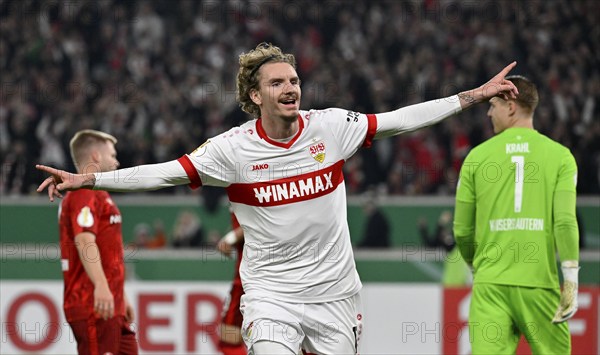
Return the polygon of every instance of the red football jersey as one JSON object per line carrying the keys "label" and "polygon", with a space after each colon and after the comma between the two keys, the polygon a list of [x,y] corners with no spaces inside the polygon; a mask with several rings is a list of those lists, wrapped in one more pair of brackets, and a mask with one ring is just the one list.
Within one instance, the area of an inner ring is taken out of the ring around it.
{"label": "red football jersey", "polygon": [[[240,265],[243,258],[244,239],[243,239],[235,245],[237,253],[237,258],[235,266],[235,270],[233,282],[234,285],[238,285],[241,288],[242,283],[239,271]],[[237,229],[235,228],[241,227],[235,215],[231,212],[231,217],[232,229]]]}
{"label": "red football jersey", "polygon": [[124,264],[123,243],[120,211],[106,191],[78,190],[67,193],[62,202],[59,211],[59,218],[61,259],[64,282],[64,297],[63,307],[67,321],[87,319],[94,313],[94,287],[84,268],[79,256],[75,243],[75,236],[83,232],[89,232],[95,235],[100,255],[98,259],[97,251],[90,248],[83,251],[83,256],[93,261],[101,260],[103,269],[115,301],[115,316],[125,315],[124,293]]}
{"label": "red football jersey", "polygon": [[[243,317],[240,310],[240,301],[241,297],[244,293],[239,270],[243,255],[244,239],[234,245],[237,252],[237,257],[234,274],[229,296],[225,302],[222,317],[222,323],[242,328]],[[232,230],[241,226],[233,213],[231,213],[231,218]]]}

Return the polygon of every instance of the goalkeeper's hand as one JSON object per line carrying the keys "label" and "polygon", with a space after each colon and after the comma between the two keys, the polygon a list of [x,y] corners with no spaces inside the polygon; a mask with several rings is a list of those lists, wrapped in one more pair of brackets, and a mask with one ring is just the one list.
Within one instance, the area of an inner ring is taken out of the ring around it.
{"label": "goalkeeper's hand", "polygon": [[564,281],[558,308],[552,321],[554,323],[561,323],[571,318],[576,312],[578,308],[578,303],[577,299],[578,293],[578,275],[579,267],[577,261],[564,261],[561,266]]}

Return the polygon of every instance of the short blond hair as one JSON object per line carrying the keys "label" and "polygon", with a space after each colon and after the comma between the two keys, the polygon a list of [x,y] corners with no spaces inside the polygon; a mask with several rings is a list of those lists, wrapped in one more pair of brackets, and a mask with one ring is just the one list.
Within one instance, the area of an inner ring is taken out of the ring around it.
{"label": "short blond hair", "polygon": [[237,77],[237,99],[242,110],[250,114],[254,117],[260,116],[260,108],[251,100],[250,95],[251,90],[258,88],[259,79],[258,74],[260,67],[266,63],[271,62],[281,62],[290,64],[295,70],[296,66],[296,61],[294,55],[290,54],[284,54],[280,48],[269,43],[262,42],[254,49],[246,53],[242,53],[239,57],[239,69]]}
{"label": "short blond hair", "polygon": [[519,105],[529,114],[533,114],[538,105],[539,101],[539,96],[537,88],[535,84],[527,78],[523,76],[517,75],[512,75],[507,77],[504,79],[511,81],[517,88],[519,93],[514,101]]}
{"label": "short blond hair", "polygon": [[69,146],[72,160],[76,167],[78,167],[80,162],[88,157],[87,156],[90,152],[90,148],[106,142],[111,142],[116,145],[117,139],[113,136],[107,133],[90,129],[85,129],[77,132],[70,141]]}

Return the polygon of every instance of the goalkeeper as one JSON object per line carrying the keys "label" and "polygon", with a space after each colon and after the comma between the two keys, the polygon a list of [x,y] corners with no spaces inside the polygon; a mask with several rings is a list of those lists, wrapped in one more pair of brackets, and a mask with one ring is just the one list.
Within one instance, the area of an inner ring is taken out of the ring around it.
{"label": "goalkeeper", "polygon": [[[523,76],[505,77],[514,83],[520,93],[516,99],[493,97],[487,114],[492,122],[495,136],[472,150],[463,163],[457,190],[454,226],[456,242],[462,255],[475,273],[469,319],[470,338],[473,354],[514,354],[521,334],[525,337],[534,354],[571,354],[571,338],[566,320],[572,317],[577,309],[579,238],[575,211],[577,168],[574,158],[568,149],[536,131],[533,126],[533,115],[539,100],[536,86]],[[563,287],[561,293],[557,269],[556,254],[557,250],[562,264]]]}

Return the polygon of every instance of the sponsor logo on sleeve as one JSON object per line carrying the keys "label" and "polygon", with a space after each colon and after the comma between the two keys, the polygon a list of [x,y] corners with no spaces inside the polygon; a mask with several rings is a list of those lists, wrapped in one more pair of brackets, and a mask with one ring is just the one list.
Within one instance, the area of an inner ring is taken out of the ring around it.
{"label": "sponsor logo on sleeve", "polygon": [[358,122],[360,114],[361,113],[350,111],[348,111],[346,115],[346,118],[347,122]]}

